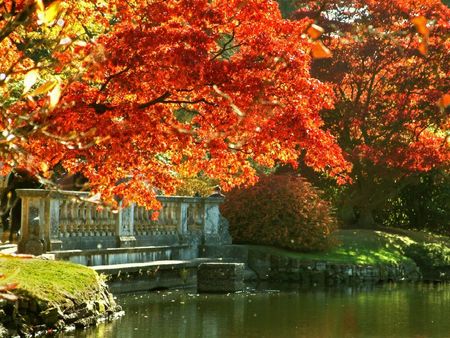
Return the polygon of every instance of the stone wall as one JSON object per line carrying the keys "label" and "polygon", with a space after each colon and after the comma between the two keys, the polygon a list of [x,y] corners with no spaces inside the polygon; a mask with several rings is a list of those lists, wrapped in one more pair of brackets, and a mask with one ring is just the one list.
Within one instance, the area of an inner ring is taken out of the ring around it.
{"label": "stone wall", "polygon": [[247,277],[259,281],[297,282],[306,285],[355,285],[361,283],[375,283],[393,281],[414,281],[421,280],[422,276],[418,267],[414,264],[388,265],[371,265],[341,264],[322,261],[306,261],[272,253],[249,246],[241,245],[228,245],[223,247],[215,246],[203,246],[200,251],[204,257],[221,257],[227,261],[241,262],[246,264],[248,268],[252,270],[255,274],[246,274]]}

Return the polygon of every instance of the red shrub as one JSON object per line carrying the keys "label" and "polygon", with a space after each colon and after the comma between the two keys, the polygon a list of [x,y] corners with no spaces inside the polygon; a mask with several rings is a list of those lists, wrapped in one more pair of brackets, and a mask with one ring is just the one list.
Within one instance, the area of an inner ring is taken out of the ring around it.
{"label": "red shrub", "polygon": [[303,178],[291,175],[274,175],[262,177],[256,185],[246,189],[235,189],[227,194],[225,202],[221,208],[222,215],[230,222],[230,231],[234,242],[270,245],[294,250],[305,251],[323,250],[330,245],[328,236],[336,227],[337,223],[329,203],[320,198],[317,190]]}

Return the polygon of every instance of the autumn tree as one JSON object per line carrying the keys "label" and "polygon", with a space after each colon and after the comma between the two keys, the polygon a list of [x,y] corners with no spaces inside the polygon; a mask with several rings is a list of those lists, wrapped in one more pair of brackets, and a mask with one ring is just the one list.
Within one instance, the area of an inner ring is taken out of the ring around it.
{"label": "autumn tree", "polygon": [[346,222],[366,226],[374,225],[373,211],[385,204],[387,200],[394,198],[404,186],[416,181],[420,173],[435,169],[449,168],[450,153],[449,146],[449,71],[450,59],[448,34],[450,10],[439,1],[396,0],[392,1],[352,0],[337,1],[298,1],[295,18],[313,18],[317,26],[326,32],[319,38],[332,51],[332,57],[315,60],[313,66],[313,75],[331,84],[336,100],[335,108],[325,110],[323,115],[326,125],[338,138],[339,143],[353,167],[351,175],[353,182],[342,195],[341,211]]}
{"label": "autumn tree", "polygon": [[[13,139],[26,156],[16,157],[11,149],[1,156],[3,161],[26,166],[30,159],[38,159],[42,174],[57,163],[62,163],[69,170],[81,172],[89,178],[92,193],[101,193],[103,199],[112,202],[121,198],[151,207],[158,207],[155,197],[156,192],[173,193],[181,178],[201,175],[219,180],[224,188],[256,181],[253,164],[272,166],[279,162],[295,163],[298,156],[304,152],[306,162],[316,170],[324,171],[342,181],[349,167],[332,135],[324,129],[319,111],[332,108],[332,89],[310,75],[312,41],[304,33],[311,23],[309,19],[294,21],[283,20],[276,1],[239,0],[117,1],[74,3],[65,10],[60,10],[61,2],[26,2],[31,12],[26,23],[12,30],[11,37],[24,30],[39,37],[43,28],[58,29],[58,21],[64,17],[64,27],[73,27],[72,34],[58,33],[57,46],[49,47],[51,63],[38,77],[47,77],[47,70],[60,81],[48,91],[48,80],[36,84],[27,78],[37,63],[16,46],[10,46],[18,56],[24,58],[21,62],[23,76],[13,83],[23,81],[30,87],[2,113],[14,115],[3,119],[2,129],[17,130],[6,126],[5,121],[22,121],[24,127],[34,130],[21,137],[4,136],[9,148]],[[47,13],[52,19],[48,26],[39,22],[39,13],[45,13],[52,5],[59,11]],[[88,12],[81,4],[95,7]],[[9,1],[8,13],[14,12]],[[56,87],[59,92],[50,94]]]}

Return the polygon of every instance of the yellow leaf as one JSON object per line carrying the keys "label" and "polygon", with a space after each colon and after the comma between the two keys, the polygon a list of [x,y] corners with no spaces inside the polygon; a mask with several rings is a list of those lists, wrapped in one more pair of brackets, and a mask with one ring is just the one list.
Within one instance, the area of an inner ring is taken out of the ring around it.
{"label": "yellow leaf", "polygon": [[38,24],[44,24],[49,25],[53,23],[59,14],[61,9],[61,2],[63,1],[58,0],[53,2],[43,11],[38,9],[37,13],[38,17]]}
{"label": "yellow leaf", "polygon": [[419,34],[420,34],[424,36],[428,36],[429,32],[429,31],[426,25],[427,25],[427,19],[423,16],[419,16],[412,19],[411,20]]}
{"label": "yellow leaf", "polygon": [[42,0],[36,0],[36,6],[38,11],[44,11],[44,7],[45,8]]}
{"label": "yellow leaf", "polygon": [[311,50],[311,54],[314,59],[331,58],[332,56],[332,54],[330,50],[325,46],[323,44],[321,41],[315,41],[312,46]]}
{"label": "yellow leaf", "polygon": [[46,172],[49,170],[49,167],[47,163],[43,162],[40,164],[40,167],[41,171],[45,173]]}
{"label": "yellow leaf", "polygon": [[58,82],[54,80],[50,81],[48,81],[41,85],[36,89],[29,94],[31,96],[36,96],[42,94],[44,94],[48,92],[54,88]]}
{"label": "yellow leaf", "polygon": [[315,40],[319,38],[324,32],[324,29],[318,25],[312,24],[307,30],[307,32],[306,32],[311,39]]}
{"label": "yellow leaf", "polygon": [[24,85],[23,94],[27,93],[35,83],[37,80],[39,76],[39,74],[38,70],[35,69],[30,71],[25,75],[24,81]]}
{"label": "yellow leaf", "polygon": [[61,94],[61,88],[59,84],[56,84],[56,85],[49,94],[50,101],[49,108],[51,110],[55,108],[59,101]]}

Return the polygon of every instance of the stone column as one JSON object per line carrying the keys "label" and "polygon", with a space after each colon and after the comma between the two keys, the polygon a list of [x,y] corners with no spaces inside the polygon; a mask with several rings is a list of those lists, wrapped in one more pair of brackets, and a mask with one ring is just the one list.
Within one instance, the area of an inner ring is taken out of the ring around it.
{"label": "stone column", "polygon": [[179,215],[178,225],[177,226],[177,230],[180,235],[184,235],[187,234],[188,230],[188,211],[189,203],[184,202],[180,202]]}
{"label": "stone column", "polygon": [[21,200],[22,205],[21,216],[21,232],[18,247],[18,252],[35,255],[40,255],[46,251],[46,234],[50,234],[50,230],[46,228],[44,211],[45,200],[43,199],[47,196],[42,196],[39,190],[31,189],[18,189],[17,194]]}
{"label": "stone column", "polygon": [[62,244],[59,225],[60,225],[60,199],[88,197],[88,194],[84,192],[61,192],[48,190],[34,189],[17,189],[16,192],[22,203],[21,222],[21,233],[18,245],[18,252],[36,255],[39,255],[47,251],[62,249]]}
{"label": "stone column", "polygon": [[50,196],[45,199],[44,210],[44,240],[47,245],[46,249],[50,251],[58,250],[62,250],[62,245],[60,229],[60,200]]}
{"label": "stone column", "polygon": [[136,205],[132,204],[125,208],[119,207],[118,218],[117,216],[116,227],[117,247],[134,247],[136,244],[136,239],[134,231],[134,216],[135,206]]}
{"label": "stone column", "polygon": [[221,216],[219,206],[223,202],[223,198],[217,197],[210,197],[204,199],[205,207],[205,214],[203,228],[203,233],[204,243],[202,244],[208,245],[227,244],[229,235],[228,233],[228,229],[222,229],[221,225],[223,217]]}

